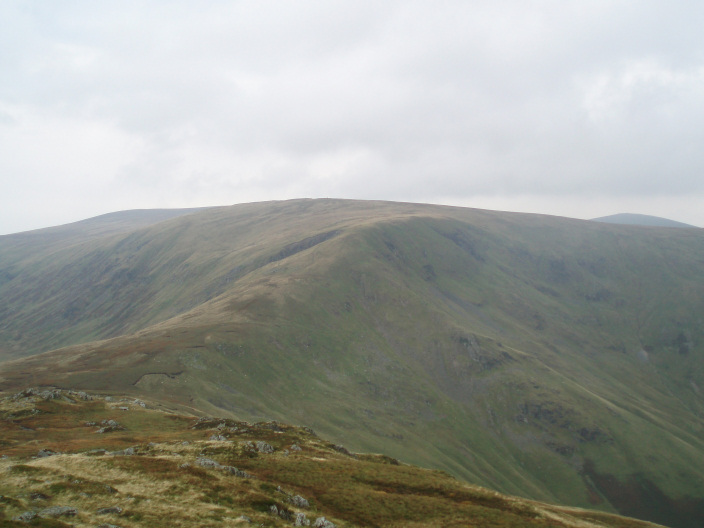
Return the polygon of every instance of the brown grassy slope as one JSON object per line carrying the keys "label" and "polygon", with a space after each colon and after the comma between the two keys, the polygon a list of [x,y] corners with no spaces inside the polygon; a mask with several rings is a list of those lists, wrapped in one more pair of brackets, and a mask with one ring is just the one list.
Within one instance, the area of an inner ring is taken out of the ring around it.
{"label": "brown grassy slope", "polygon": [[[4,526],[28,526],[12,519],[28,511],[40,512],[52,506],[67,506],[78,509],[77,516],[33,520],[32,526],[85,527],[109,523],[125,527],[247,526],[244,515],[259,526],[291,526],[297,513],[311,521],[323,516],[339,527],[461,527],[649,528],[657,525],[621,517],[518,499],[463,483],[442,472],[418,469],[381,455],[353,454],[316,436],[312,431],[273,422],[255,424],[174,414],[128,398],[89,396],[71,391],[40,392],[35,390],[0,399],[0,523]],[[122,429],[98,434],[101,421],[118,421]],[[216,462],[219,466],[205,467],[198,462],[205,457]],[[52,450],[54,455],[37,458],[39,450]],[[98,513],[100,508],[114,508],[110,513]]]}

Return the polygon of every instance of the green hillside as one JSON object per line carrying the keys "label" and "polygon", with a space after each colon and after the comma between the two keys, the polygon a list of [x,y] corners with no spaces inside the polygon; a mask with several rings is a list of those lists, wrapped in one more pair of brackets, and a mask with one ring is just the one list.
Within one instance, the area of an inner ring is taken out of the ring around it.
{"label": "green hillside", "polygon": [[213,209],[63,249],[48,257],[18,261],[0,291],[5,307],[0,317],[0,345],[9,357],[82,342],[64,349],[0,365],[0,389],[9,390],[37,384],[144,395],[216,415],[258,421],[274,419],[308,426],[353,450],[380,452],[427,467],[442,468],[468,481],[529,498],[622,513],[677,527],[697,526],[704,513],[703,368],[701,315],[704,311],[704,237],[699,230],[646,229],[550,217],[409,204],[323,200],[301,200]]}
{"label": "green hillside", "polygon": [[146,401],[66,390],[41,391],[32,388],[0,399],[0,473],[0,526],[19,528],[29,526],[58,528],[108,526],[140,527],[311,526],[320,528],[397,527],[559,528],[656,528],[653,524],[615,516],[519,499],[458,481],[443,472],[420,469],[383,455],[357,454],[317,436],[313,431],[274,422],[251,423],[178,414]]}

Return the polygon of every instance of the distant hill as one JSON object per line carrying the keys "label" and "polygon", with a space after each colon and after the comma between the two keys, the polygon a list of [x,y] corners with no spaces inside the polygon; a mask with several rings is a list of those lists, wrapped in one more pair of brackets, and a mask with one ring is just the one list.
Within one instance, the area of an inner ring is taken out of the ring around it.
{"label": "distant hill", "polygon": [[669,227],[690,228],[697,227],[691,225],[664,218],[654,216],[628,213],[621,213],[593,219],[592,221],[607,223],[627,225],[634,225],[658,227]]}
{"label": "distant hill", "polygon": [[0,357],[13,360],[0,364],[0,390],[15,391],[31,386],[50,385],[80,390],[111,391],[162,401],[212,415],[252,421],[274,420],[308,426],[339,444],[359,452],[379,452],[423,466],[443,469],[471,482],[532,499],[616,512],[679,528],[700,528],[704,510],[704,329],[700,321],[704,306],[704,229],[647,229],[546,216],[402,203],[337,200],[294,200],[213,208],[108,235],[73,239],[71,244],[25,239],[20,252],[13,237],[0,237]]}

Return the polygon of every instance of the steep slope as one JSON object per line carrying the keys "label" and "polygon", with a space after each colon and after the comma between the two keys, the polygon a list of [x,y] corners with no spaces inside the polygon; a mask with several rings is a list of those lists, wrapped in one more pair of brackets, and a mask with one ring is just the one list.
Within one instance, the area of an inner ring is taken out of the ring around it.
{"label": "steep slope", "polygon": [[181,415],[158,409],[148,402],[68,391],[26,390],[11,397],[0,398],[0,430],[2,437],[0,464],[0,524],[4,526],[91,527],[102,525],[157,527],[203,526],[256,526],[393,527],[473,527],[654,528],[653,524],[594,512],[553,506],[506,496],[457,481],[444,473],[409,466],[383,455],[353,454],[316,436],[312,431],[273,422],[255,424]]}
{"label": "steep slope", "polygon": [[[60,337],[61,329],[67,326],[60,321],[45,321],[53,314],[59,314],[59,319],[72,319],[71,314],[82,297],[88,297],[92,293],[81,289],[80,282],[94,280],[105,267],[89,268],[97,264],[95,258],[81,264],[80,259],[91,252],[89,248],[105,248],[105,240],[113,236],[117,237],[174,218],[194,213],[202,209],[161,209],[157,210],[137,210],[116,212],[65,225],[8,235],[0,236],[0,298],[4,301],[0,305],[0,360],[13,356],[22,356],[64,344],[89,340],[94,333],[69,332],[71,337]],[[43,321],[41,328],[37,333],[37,321]],[[63,295],[55,295],[58,286]],[[66,280],[73,270],[73,280]],[[66,311],[58,310],[61,305]],[[88,270],[87,276],[81,277]]]}
{"label": "steep slope", "polygon": [[[704,247],[700,231],[628,227],[546,217],[416,205],[321,200],[262,204],[206,211],[92,246],[74,263],[117,256],[126,270],[137,274],[103,295],[108,321],[117,317],[111,295],[133,295],[122,328],[130,334],[5,364],[0,369],[0,388],[16,388],[38,384],[143,394],[241,419],[276,419],[308,425],[355,450],[381,451],[422,465],[447,469],[454,474],[508,493],[619,512],[674,526],[696,526],[704,513],[704,445],[702,438],[702,313],[704,306]],[[96,324],[88,309],[74,326]],[[78,281],[95,266],[86,264],[84,271],[65,280]],[[95,294],[96,283],[87,281],[83,291]]]}

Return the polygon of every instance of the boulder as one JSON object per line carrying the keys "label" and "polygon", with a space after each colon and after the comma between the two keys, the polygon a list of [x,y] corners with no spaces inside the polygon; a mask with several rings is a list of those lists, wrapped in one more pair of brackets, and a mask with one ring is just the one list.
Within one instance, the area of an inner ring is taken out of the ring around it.
{"label": "boulder", "polygon": [[264,453],[273,453],[274,449],[271,445],[266,442],[262,441],[257,441],[256,443],[256,447],[259,452]]}
{"label": "boulder", "polygon": [[27,523],[31,521],[37,517],[37,513],[34,511],[27,511],[16,517],[12,519],[16,521],[26,522]]}
{"label": "boulder", "polygon": [[301,513],[296,513],[294,519],[294,526],[310,526],[310,521],[306,516],[305,514]]}
{"label": "boulder", "polygon": [[196,461],[197,464],[202,467],[209,468],[218,469],[222,467],[219,463],[209,458],[205,457],[199,457]]}
{"label": "boulder", "polygon": [[291,497],[288,500],[291,504],[299,508],[308,509],[310,506],[309,502],[306,499],[299,495],[295,495]]}
{"label": "boulder", "polygon": [[254,476],[233,466],[222,466],[222,469],[231,474],[238,477],[243,478],[254,478]]}

